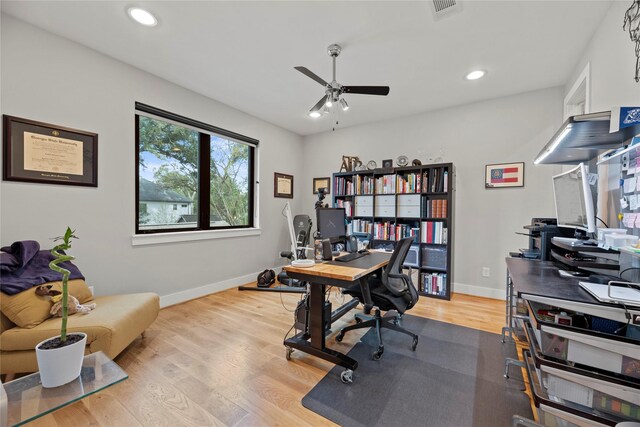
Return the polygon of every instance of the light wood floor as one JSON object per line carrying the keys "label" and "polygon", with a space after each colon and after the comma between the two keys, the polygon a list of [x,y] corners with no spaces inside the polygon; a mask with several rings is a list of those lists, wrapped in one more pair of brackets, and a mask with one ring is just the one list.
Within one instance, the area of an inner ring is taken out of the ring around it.
{"label": "light wood floor", "polygon": [[[335,425],[329,421],[306,409],[300,403],[303,396],[311,390],[333,365],[300,352],[294,352],[291,361],[286,360],[282,340],[292,324],[294,307],[300,295],[245,291],[232,289],[161,310],[158,320],[147,331],[145,338],[139,338],[115,360],[130,376],[125,381],[37,420],[31,425],[40,426],[256,426],[264,425],[313,426]],[[505,301],[455,294],[450,302],[423,297],[409,313],[499,334],[504,323]],[[346,334],[343,343],[338,343],[330,336],[327,341],[330,346],[346,353],[359,340],[361,332]],[[334,324],[333,331],[352,321],[358,307]],[[332,297],[334,308],[342,301],[342,297],[335,292]]]}

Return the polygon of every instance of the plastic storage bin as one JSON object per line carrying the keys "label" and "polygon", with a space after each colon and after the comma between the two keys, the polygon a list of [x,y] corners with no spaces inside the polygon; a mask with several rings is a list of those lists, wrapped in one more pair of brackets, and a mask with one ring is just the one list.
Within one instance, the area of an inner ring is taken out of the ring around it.
{"label": "plastic storage bin", "polygon": [[[533,343],[530,347],[531,355],[535,364],[535,371],[541,385],[548,396],[562,402],[569,402],[583,407],[585,411],[614,417],[620,421],[640,421],[640,381],[627,380],[613,375],[607,375],[565,364],[551,360],[540,354],[540,350],[535,341],[529,341]],[[534,333],[530,323],[526,323],[525,331],[528,339],[532,338]]]}
{"label": "plastic storage bin", "polygon": [[529,307],[531,322],[534,328],[534,334],[542,354],[556,359],[575,363],[637,379],[640,379],[640,341],[621,336],[576,327],[557,324],[549,317],[539,313],[550,308],[546,305],[527,300]]}
{"label": "plastic storage bin", "polygon": [[598,411],[548,394],[544,387],[536,370],[533,358],[527,349],[523,353],[528,380],[531,387],[532,396],[540,424],[550,427],[593,427],[614,426],[620,422],[625,421],[619,417]]}

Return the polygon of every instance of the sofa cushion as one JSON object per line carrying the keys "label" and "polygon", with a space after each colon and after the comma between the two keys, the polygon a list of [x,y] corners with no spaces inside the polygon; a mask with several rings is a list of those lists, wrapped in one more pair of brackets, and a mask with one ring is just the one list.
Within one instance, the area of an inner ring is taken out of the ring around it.
{"label": "sofa cushion", "polygon": [[[49,311],[52,306],[51,301],[45,297],[42,297],[35,294],[36,286],[14,295],[9,295],[2,293],[0,300],[0,309],[5,316],[15,324],[22,328],[32,328],[38,325],[50,317]],[[93,299],[93,295],[83,279],[75,279],[68,282],[68,287],[69,293],[78,299],[81,305]],[[52,289],[62,290],[62,285],[61,281],[46,283],[53,286]]]}
{"label": "sofa cushion", "polygon": [[[128,345],[156,319],[159,309],[159,297],[153,293],[139,293],[126,295],[104,296],[95,298],[96,308],[88,314],[76,314],[68,318],[67,332],[85,332],[87,336],[87,344],[90,353],[102,351],[112,358],[118,354]],[[0,351],[33,350],[38,343],[48,338],[59,335],[61,318],[50,318],[32,329],[14,328],[3,332],[0,336]]]}

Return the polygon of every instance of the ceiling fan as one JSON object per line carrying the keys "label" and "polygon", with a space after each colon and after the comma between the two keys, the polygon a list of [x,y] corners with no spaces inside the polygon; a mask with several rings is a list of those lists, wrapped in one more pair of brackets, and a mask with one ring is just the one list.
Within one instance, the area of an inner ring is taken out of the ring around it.
{"label": "ceiling fan", "polygon": [[330,108],[335,103],[340,103],[345,112],[349,107],[345,99],[340,97],[344,93],[374,95],[379,95],[386,96],[389,92],[389,86],[343,86],[336,81],[336,58],[341,52],[342,47],[337,44],[333,44],[328,47],[328,54],[332,57],[333,65],[333,79],[329,84],[317,75],[305,67],[299,66],[293,67],[297,70],[319,83],[325,87],[325,95],[311,109],[308,114],[312,117],[320,117],[320,110],[324,107]]}

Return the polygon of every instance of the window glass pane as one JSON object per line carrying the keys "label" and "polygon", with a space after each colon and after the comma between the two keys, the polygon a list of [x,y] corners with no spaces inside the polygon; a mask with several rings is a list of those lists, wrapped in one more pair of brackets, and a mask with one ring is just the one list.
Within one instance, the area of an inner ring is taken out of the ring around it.
{"label": "window glass pane", "polygon": [[250,146],[212,135],[211,139],[210,192],[210,227],[241,226],[249,226],[249,158]]}
{"label": "window glass pane", "polygon": [[199,133],[190,129],[155,119],[139,116],[139,207],[138,225],[140,230],[193,228],[197,226],[198,202],[198,161]]}

